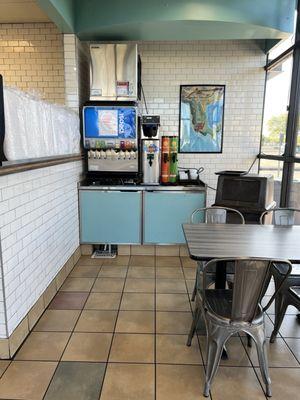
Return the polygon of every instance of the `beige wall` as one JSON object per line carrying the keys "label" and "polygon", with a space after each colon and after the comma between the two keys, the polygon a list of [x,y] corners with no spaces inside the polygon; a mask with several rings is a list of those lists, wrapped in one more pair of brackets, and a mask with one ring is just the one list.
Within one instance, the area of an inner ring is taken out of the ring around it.
{"label": "beige wall", "polygon": [[61,103],[65,103],[64,64],[63,37],[53,23],[25,23],[23,24],[0,24],[0,72],[4,77],[4,83],[10,86],[15,86],[24,91],[33,91],[39,94],[42,98],[52,102]]}

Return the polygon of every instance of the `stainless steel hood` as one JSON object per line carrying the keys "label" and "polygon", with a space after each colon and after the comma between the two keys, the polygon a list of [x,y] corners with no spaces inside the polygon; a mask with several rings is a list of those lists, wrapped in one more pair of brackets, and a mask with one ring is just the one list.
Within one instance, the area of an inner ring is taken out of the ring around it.
{"label": "stainless steel hood", "polygon": [[138,56],[136,44],[90,44],[90,51],[91,60],[90,69],[90,78],[91,83],[90,92],[90,100],[103,101],[137,101],[138,97]]}

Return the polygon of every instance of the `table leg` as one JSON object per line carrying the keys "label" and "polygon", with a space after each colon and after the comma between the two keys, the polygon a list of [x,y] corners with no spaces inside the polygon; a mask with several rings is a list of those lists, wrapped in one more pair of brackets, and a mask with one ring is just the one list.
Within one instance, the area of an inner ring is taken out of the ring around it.
{"label": "table leg", "polygon": [[216,270],[216,275],[215,288],[218,289],[225,289],[226,287],[226,262],[222,261],[221,263],[221,261],[217,263]]}

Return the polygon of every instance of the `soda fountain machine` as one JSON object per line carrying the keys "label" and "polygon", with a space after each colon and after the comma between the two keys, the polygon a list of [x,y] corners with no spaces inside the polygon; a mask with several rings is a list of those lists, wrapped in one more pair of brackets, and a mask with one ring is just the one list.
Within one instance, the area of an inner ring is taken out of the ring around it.
{"label": "soda fountain machine", "polygon": [[110,179],[111,183],[125,181],[137,182],[139,179],[139,151],[137,106],[133,103],[118,104],[108,103],[105,105],[99,103],[96,105],[88,105],[83,108],[83,121],[84,147],[87,152],[87,178],[90,180],[103,182],[106,178],[106,184]]}
{"label": "soda fountain machine", "polygon": [[141,143],[142,153],[143,175],[143,183],[145,184],[158,185],[160,176],[160,141],[159,136],[160,116],[153,116],[147,115],[142,117],[142,136]]}

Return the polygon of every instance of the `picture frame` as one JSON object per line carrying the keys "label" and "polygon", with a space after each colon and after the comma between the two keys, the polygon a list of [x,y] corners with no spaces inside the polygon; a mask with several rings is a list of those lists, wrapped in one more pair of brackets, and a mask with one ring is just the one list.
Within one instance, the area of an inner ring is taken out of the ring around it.
{"label": "picture frame", "polygon": [[225,102],[225,85],[211,84],[188,84],[184,85],[180,85],[179,114],[179,153],[222,153],[223,149],[224,112]]}

